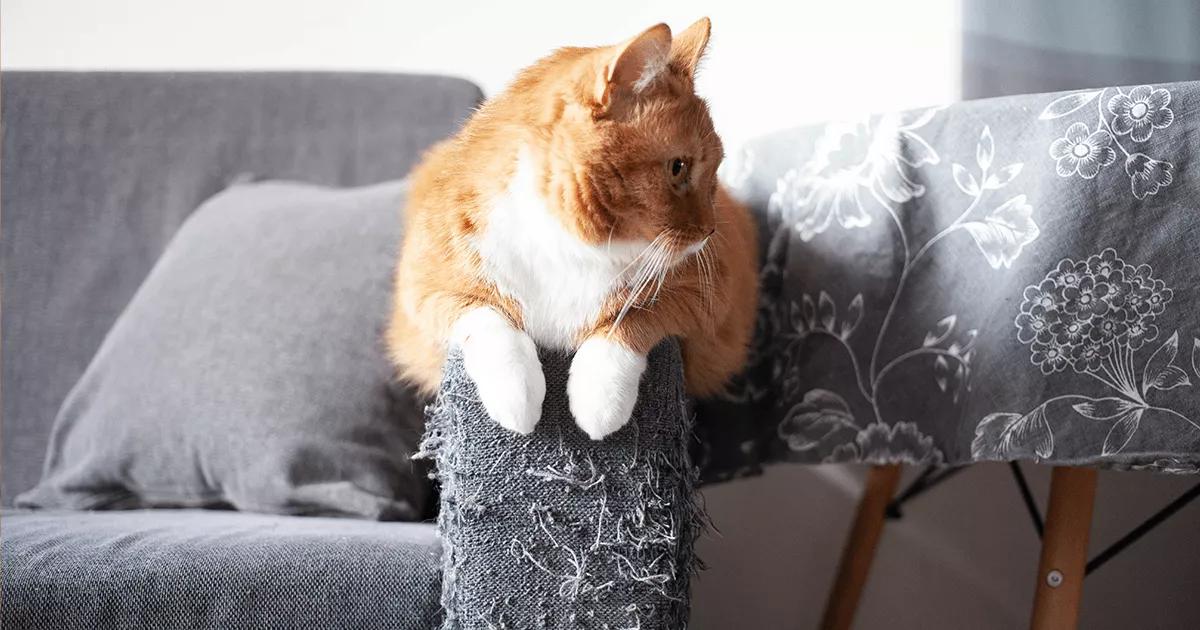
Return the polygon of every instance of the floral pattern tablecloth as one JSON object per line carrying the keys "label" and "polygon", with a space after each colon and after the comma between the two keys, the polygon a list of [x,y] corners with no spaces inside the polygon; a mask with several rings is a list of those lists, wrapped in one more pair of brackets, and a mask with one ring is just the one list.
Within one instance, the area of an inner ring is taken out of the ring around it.
{"label": "floral pattern tablecloth", "polygon": [[781,132],[748,144],[722,166],[722,179],[760,218],[763,250],[762,293],[750,368],[725,399],[699,403],[700,459],[709,481],[747,473],[770,461],[964,464],[973,461],[1026,459],[1052,463],[1196,473],[1200,467],[1200,82],[1120,87],[986,100]]}

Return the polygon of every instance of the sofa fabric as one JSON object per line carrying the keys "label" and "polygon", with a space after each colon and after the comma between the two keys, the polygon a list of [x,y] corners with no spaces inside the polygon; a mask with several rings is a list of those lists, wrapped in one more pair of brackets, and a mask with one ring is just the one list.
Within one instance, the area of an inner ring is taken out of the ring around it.
{"label": "sofa fabric", "polygon": [[401,181],[347,190],[281,182],[236,185],[207,202],[187,220],[112,329],[61,410],[52,434],[43,482],[16,500],[19,507],[84,509],[231,506],[239,510],[278,513],[345,515],[387,520],[419,518],[429,491],[425,470],[408,458],[418,447],[424,419],[414,393],[397,383],[383,343],[405,185]]}
{"label": "sofa fabric", "polygon": [[690,580],[694,567],[693,546],[704,518],[692,498],[697,474],[687,453],[691,429],[678,346],[670,341],[653,350],[640,385],[638,401],[629,424],[601,441],[593,441],[574,424],[565,390],[571,357],[555,352],[540,353],[547,386],[541,418],[534,432],[526,436],[511,433],[488,418],[458,353],[450,356],[438,400],[431,411],[426,448],[436,460],[442,495],[439,526],[444,548],[442,604],[446,614],[443,630],[606,628],[637,628],[641,630],[678,630],[688,625]]}
{"label": "sofa fabric", "polygon": [[434,526],[427,524],[371,522],[347,519],[304,518],[197,510],[118,511],[114,512],[4,512],[0,580],[0,627],[47,630],[142,629],[321,628],[427,630],[439,624],[440,553]]}
{"label": "sofa fabric", "polygon": [[426,147],[451,133],[481,100],[479,88],[464,80],[434,76],[298,73],[80,73],[4,71],[2,79],[2,202],[0,257],[4,281],[2,330],[2,417],[4,474],[0,497],[5,506],[38,481],[54,416],[112,325],[180,225],[196,207],[242,173],[336,186],[369,184],[403,177]]}

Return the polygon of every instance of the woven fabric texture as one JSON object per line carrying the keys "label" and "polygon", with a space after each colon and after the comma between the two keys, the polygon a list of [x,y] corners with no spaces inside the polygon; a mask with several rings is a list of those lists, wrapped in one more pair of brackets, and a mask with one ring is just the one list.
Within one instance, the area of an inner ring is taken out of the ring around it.
{"label": "woven fabric texture", "polygon": [[444,548],[442,601],[446,616],[442,630],[498,629],[678,629],[686,627],[689,611],[688,588],[694,564],[693,543],[704,519],[692,499],[696,475],[686,448],[691,429],[678,348],[672,342],[653,350],[631,423],[603,441],[592,441],[573,423],[565,390],[570,357],[543,352],[547,391],[539,426],[528,437],[510,433],[489,419],[457,354],[448,361],[441,394],[431,409],[424,451],[436,460],[443,495],[439,526]]}
{"label": "woven fabric texture", "polygon": [[386,322],[396,245],[400,238],[399,212],[407,185],[401,181],[343,190],[284,181],[236,185],[207,201],[185,223],[106,338],[81,380],[67,397],[53,431],[43,481],[15,501],[22,508],[90,509],[230,506],[243,511],[307,515],[350,516],[382,520],[418,520],[430,493],[424,472],[409,460],[422,438],[422,404],[412,390],[397,384],[381,340]]}
{"label": "woven fabric texture", "polygon": [[52,425],[66,395],[79,380],[103,340],[186,218],[202,203],[243,174],[331,186],[359,186],[403,177],[429,146],[452,133],[483,97],[478,87],[464,80],[437,76],[346,73],[268,72],[23,72],[4,70],[1,104],[3,210],[0,216],[0,261],[4,276],[0,363],[3,475],[0,479],[0,499],[6,507],[39,481]]}
{"label": "woven fabric texture", "polygon": [[2,515],[3,539],[0,548],[0,625],[7,630],[181,629],[294,628],[380,630],[429,630],[439,623],[440,548],[432,524],[370,522],[355,519],[303,518],[207,510],[135,510],[90,512],[6,511]]}

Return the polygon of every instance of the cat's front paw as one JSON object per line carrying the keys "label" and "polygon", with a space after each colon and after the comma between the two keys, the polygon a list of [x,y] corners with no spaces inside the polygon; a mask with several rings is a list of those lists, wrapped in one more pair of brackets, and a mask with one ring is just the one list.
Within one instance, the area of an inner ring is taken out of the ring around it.
{"label": "cat's front paw", "polygon": [[570,409],[578,426],[594,440],[599,440],[623,427],[629,420],[637,399],[640,380],[647,364],[646,357],[630,350],[618,343],[602,337],[590,337],[580,346],[571,364],[567,388]]}
{"label": "cat's front paw", "polygon": [[465,370],[475,383],[482,403],[491,418],[505,428],[520,434],[531,434],[539,421],[545,393],[545,379],[535,345],[527,333],[515,329],[501,316],[490,308],[480,308],[467,313],[455,325],[453,338],[462,349]]}

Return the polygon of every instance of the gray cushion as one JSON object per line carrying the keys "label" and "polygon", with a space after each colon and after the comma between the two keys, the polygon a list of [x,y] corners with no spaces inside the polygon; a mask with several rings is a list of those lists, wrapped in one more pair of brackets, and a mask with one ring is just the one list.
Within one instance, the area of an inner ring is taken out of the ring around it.
{"label": "gray cushion", "polygon": [[160,510],[148,511],[73,513],[3,513],[0,625],[7,629],[184,628],[331,628],[430,630],[439,618],[439,547],[433,525],[259,515],[216,511]]}
{"label": "gray cushion", "polygon": [[382,342],[405,183],[390,183],[351,190],[278,182],[234,186],[203,205],[186,222],[115,325],[60,411],[51,439],[45,478],[35,489],[18,497],[18,506],[81,509],[229,505],[241,510],[404,519],[418,518],[428,493],[427,478],[408,459],[419,443],[423,416],[411,393],[395,384]]}
{"label": "gray cushion", "polygon": [[6,505],[37,482],[53,417],[116,319],[182,222],[201,202],[222,190],[239,172],[338,186],[364,185],[403,177],[426,147],[451,133],[481,99],[480,89],[467,81],[450,77],[341,73],[215,73],[5,72],[2,78],[2,195],[0,261],[3,267],[2,369],[3,478],[0,499]]}

